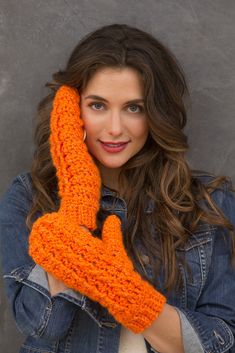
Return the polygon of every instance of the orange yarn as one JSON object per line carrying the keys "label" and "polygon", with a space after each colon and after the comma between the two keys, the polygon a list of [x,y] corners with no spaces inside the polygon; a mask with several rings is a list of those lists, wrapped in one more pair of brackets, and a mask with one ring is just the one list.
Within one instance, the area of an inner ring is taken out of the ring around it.
{"label": "orange yarn", "polygon": [[83,129],[84,122],[80,117],[80,97],[76,89],[68,86],[62,86],[57,92],[53,104],[50,125],[51,130],[50,139],[50,147],[53,163],[56,168],[59,188],[59,194],[61,198],[61,205],[60,212],[65,211],[66,217],[75,218],[79,225],[84,225],[93,230],[96,228],[96,215],[100,206],[100,198],[101,180],[99,171],[88,151],[86,144],[83,141],[84,130]]}
{"label": "orange yarn", "polygon": [[127,254],[123,243],[120,220],[115,214],[106,218],[102,231],[102,239],[94,237],[89,231],[81,227],[82,223],[92,230],[95,226],[95,214],[99,208],[100,188],[101,182],[99,172],[87,150],[83,138],[82,123],[78,106],[79,100],[78,93],[70,87],[62,86],[56,94],[51,115],[51,134],[50,138],[52,158],[57,169],[57,175],[59,179],[59,188],[62,199],[59,211],[47,214],[39,218],[34,222],[29,239],[29,253],[36,263],[62,281],[69,287],[78,291],[107,308],[117,321],[136,333],[140,333],[152,323],[163,309],[166,298],[156,290],[135,271],[132,263]]}

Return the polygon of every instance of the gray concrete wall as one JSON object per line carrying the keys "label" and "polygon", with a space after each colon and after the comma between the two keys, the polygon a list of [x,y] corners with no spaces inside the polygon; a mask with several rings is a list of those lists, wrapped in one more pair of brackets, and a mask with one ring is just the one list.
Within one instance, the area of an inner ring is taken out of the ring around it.
{"label": "gray concrete wall", "polygon": [[[235,183],[235,98],[235,27],[234,23],[235,13],[235,0],[229,0],[110,0],[49,0],[0,0],[0,152],[0,195],[4,192],[11,179],[19,173],[28,169],[31,163],[33,148],[32,141],[33,119],[38,101],[48,92],[44,87],[45,82],[51,79],[51,74],[63,66],[75,45],[82,36],[101,25],[113,23],[126,23],[150,31],[170,47],[182,63],[189,82],[192,99],[192,105],[186,130],[189,137],[190,148],[188,158],[192,167],[231,176]],[[20,343],[24,338],[16,329],[6,299],[2,282],[1,281],[0,304],[0,351],[6,353],[18,353]]]}

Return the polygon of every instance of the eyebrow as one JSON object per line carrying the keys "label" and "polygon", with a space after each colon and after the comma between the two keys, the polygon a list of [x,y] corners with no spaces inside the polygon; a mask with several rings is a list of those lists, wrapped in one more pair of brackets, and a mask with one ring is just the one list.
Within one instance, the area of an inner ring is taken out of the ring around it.
{"label": "eyebrow", "polygon": [[[96,95],[90,95],[84,98],[87,99],[95,99],[100,100],[106,102],[107,102],[109,101],[104,98]],[[138,98],[136,99],[135,99],[125,102],[128,103],[137,103],[144,102],[144,99]]]}

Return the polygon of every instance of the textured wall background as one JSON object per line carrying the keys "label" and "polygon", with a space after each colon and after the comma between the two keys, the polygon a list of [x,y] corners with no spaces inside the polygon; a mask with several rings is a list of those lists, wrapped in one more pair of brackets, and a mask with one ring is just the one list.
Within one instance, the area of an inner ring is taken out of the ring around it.
{"label": "textured wall background", "polygon": [[[63,67],[72,49],[83,35],[105,24],[115,23],[126,23],[148,31],[155,35],[170,47],[182,64],[188,79],[192,100],[192,105],[186,130],[189,137],[190,149],[188,153],[188,160],[193,168],[204,169],[217,174],[225,174],[231,176],[235,184],[235,122],[234,118],[235,108],[235,40],[235,0],[131,0],[127,1],[123,0],[0,0],[0,147],[1,154],[0,161],[0,196],[6,188],[13,177],[29,168],[33,151],[32,137],[33,127],[33,120],[38,102],[48,92],[44,86],[45,82],[51,79],[51,74]],[[1,281],[0,304],[0,351],[6,353],[16,353],[24,337],[17,331],[7,303],[2,282]]]}

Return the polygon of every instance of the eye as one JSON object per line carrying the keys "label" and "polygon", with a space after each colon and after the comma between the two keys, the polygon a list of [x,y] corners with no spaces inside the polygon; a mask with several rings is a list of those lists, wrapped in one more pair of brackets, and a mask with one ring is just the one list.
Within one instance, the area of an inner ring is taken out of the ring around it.
{"label": "eye", "polygon": [[[90,107],[95,106],[99,105],[97,106],[103,106],[103,104],[98,102],[93,102],[89,104]],[[94,109],[97,110],[102,110],[100,109]]]}
{"label": "eye", "polygon": [[132,104],[128,107],[135,107],[139,109],[139,111],[135,109],[133,109],[135,110],[131,109],[132,112],[137,113],[135,112],[139,113],[143,111],[143,107],[135,104]]}
{"label": "eye", "polygon": [[[141,106],[136,104],[132,104],[128,106],[130,108],[131,106],[131,112],[134,113],[139,113],[143,112],[144,108]],[[93,107],[91,108],[97,111],[103,110],[98,107],[104,107],[104,104],[99,102],[93,102],[89,104],[89,107]],[[136,108],[138,109],[133,109],[133,107]],[[96,108],[93,108],[94,107]]]}

